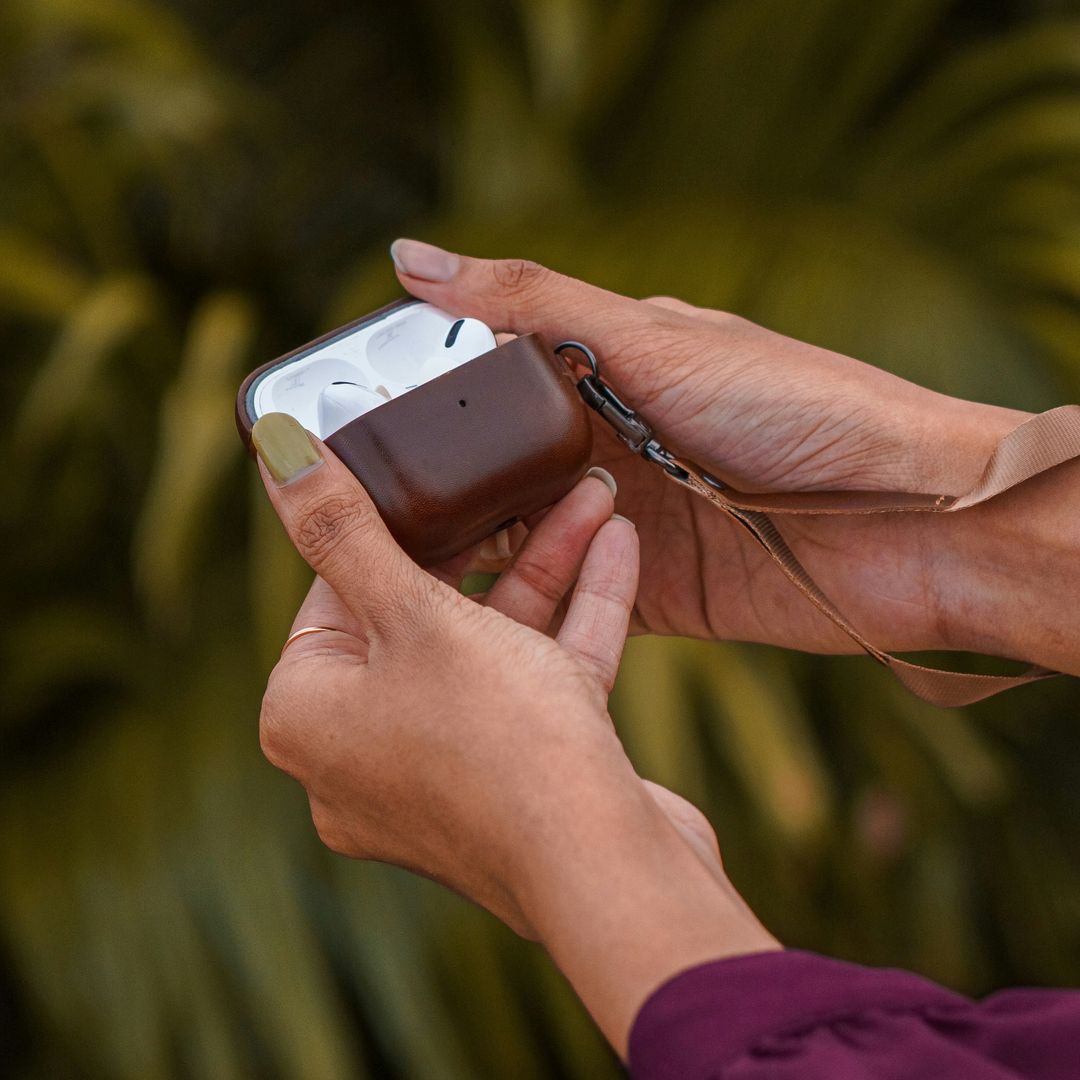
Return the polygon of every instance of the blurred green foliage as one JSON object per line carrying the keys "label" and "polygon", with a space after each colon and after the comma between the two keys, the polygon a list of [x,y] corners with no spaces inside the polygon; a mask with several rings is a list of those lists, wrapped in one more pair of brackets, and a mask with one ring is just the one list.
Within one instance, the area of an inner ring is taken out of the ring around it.
{"label": "blurred green foliage", "polygon": [[[246,369],[394,295],[384,246],[396,234],[419,235],[476,253],[529,255],[630,294],[672,293],[850,353],[952,393],[1034,408],[1077,399],[1080,385],[1080,13],[1073,2],[794,0],[401,0],[396,4],[270,0],[6,0],[0,8],[0,299],[5,620],[0,628],[0,1013],[8,1067],[23,1077],[602,1077],[618,1070],[579,1006],[539,952],[438,887],[384,867],[346,863],[318,848],[301,791],[260,760],[255,729],[260,689],[307,579],[267,508],[231,427],[231,393]],[[1080,982],[1080,774],[1073,681],[1043,684],[963,712],[939,713],[908,698],[866,660],[805,658],[760,648],[653,639],[632,641],[612,708],[639,769],[701,803],[717,826],[734,881],[783,941],[871,962],[910,966],[971,993],[1014,982]]]}

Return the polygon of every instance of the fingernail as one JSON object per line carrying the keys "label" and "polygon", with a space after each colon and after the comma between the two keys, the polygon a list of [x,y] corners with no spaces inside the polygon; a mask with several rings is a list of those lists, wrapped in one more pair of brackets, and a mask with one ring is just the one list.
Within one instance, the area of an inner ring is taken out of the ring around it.
{"label": "fingernail", "polygon": [[636,529],[636,524],[628,518],[622,515],[617,513],[613,513],[611,518],[617,520],[622,521],[630,525],[631,527]]}
{"label": "fingernail", "polygon": [[494,561],[507,559],[512,555],[509,532],[506,528],[485,539],[481,544],[478,550],[478,554],[483,560]]}
{"label": "fingernail", "polygon": [[585,475],[586,478],[590,477],[594,477],[602,481],[609,489],[613,497],[617,495],[617,484],[613,476],[606,470],[600,467],[591,467]]}
{"label": "fingernail", "polygon": [[444,282],[450,280],[458,271],[460,264],[459,256],[429,244],[410,239],[398,239],[391,245],[390,253],[396,267],[406,275],[434,282]]}
{"label": "fingernail", "polygon": [[300,423],[287,413],[267,413],[257,421],[252,429],[252,441],[259,456],[278,485],[286,484],[309,472],[322,463],[323,459]]}

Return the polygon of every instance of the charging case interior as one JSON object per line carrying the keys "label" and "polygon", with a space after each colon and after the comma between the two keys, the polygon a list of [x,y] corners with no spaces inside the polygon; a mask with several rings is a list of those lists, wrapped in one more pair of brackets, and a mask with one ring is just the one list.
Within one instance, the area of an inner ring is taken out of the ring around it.
{"label": "charging case interior", "polygon": [[496,347],[495,337],[487,327],[477,321],[457,318],[421,301],[407,300],[376,312],[281,358],[261,371],[248,388],[246,407],[252,423],[267,412],[285,412],[325,440],[342,424],[327,425],[320,413],[320,399],[326,390],[336,385],[357,386],[384,400],[396,399],[467,361]]}

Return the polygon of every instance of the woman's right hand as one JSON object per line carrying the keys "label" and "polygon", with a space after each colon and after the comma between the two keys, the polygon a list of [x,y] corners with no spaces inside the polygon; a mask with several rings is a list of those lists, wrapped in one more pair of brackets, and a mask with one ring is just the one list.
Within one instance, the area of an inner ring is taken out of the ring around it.
{"label": "woman's right hand", "polygon": [[[291,639],[270,678],[261,713],[260,737],[268,759],[304,784],[320,837],[342,855],[392,863],[436,879],[487,908],[519,932],[543,941],[615,1046],[624,1053],[630,1021],[649,992],[679,970],[708,960],[779,947],[738,896],[723,872],[715,836],[702,814],[675,793],[638,778],[606,713],[637,581],[637,542],[633,525],[612,519],[613,497],[606,481],[585,477],[537,524],[508,570],[483,598],[465,598],[454,586],[452,571],[423,572],[395,543],[363,488],[331,451],[287,415],[270,413],[259,419],[252,433],[268,495],[299,551],[319,575],[293,626],[320,630]],[[568,599],[567,614],[554,638],[545,633],[563,596]]]}
{"label": "woman's right hand", "polygon": [[[882,490],[956,494],[973,485],[997,441],[1025,418],[1025,414],[946,397],[848,357],[784,337],[733,315],[699,309],[670,298],[636,301],[519,260],[491,261],[460,256],[413,241],[398,241],[392,250],[400,279],[409,292],[453,312],[478,318],[499,331],[540,333],[551,345],[566,339],[580,339],[597,350],[606,380],[654,426],[665,444],[743,491]],[[740,527],[695,495],[671,483],[656,466],[630,454],[597,416],[594,461],[616,475],[620,508],[637,523],[642,545],[642,579],[634,620],[635,630],[760,641],[819,652],[853,652],[853,643],[806,602]],[[1011,642],[987,638],[988,619],[975,615],[970,594],[975,587],[956,567],[974,561],[973,541],[991,510],[979,507],[957,515],[891,514],[849,517],[784,518],[781,527],[812,575],[865,635],[887,649],[971,648],[1018,654]]]}

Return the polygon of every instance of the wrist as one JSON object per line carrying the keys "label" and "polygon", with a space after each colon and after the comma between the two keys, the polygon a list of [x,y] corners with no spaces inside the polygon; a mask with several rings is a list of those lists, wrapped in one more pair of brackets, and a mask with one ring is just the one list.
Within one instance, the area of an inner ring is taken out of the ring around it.
{"label": "wrist", "polygon": [[[1077,670],[1078,636],[1067,614],[1080,600],[1080,536],[1072,493],[1080,479],[1080,462],[1072,461],[1039,475],[982,504],[951,514],[923,516],[922,542],[925,566],[924,593],[934,598],[925,647],[964,650],[1023,660],[1067,671]],[[927,469],[942,478],[931,490],[959,496],[974,486],[1001,440],[1033,414],[947,398],[928,429],[927,459],[932,458],[932,427],[941,431],[936,459]]]}
{"label": "wrist", "polygon": [[1071,461],[1037,476],[983,504],[944,517],[935,544],[934,573],[941,614],[939,621],[946,647],[1012,658],[1075,674],[1080,672],[1080,635],[1073,614],[1080,603],[1080,524],[1075,493],[1080,482],[1080,461]]}
{"label": "wrist", "polygon": [[917,422],[912,425],[913,434],[909,464],[913,481],[904,490],[935,494],[961,495],[974,487],[997,446],[1006,435],[1031,417],[1031,413],[973,402],[934,393],[932,407],[921,410]]}
{"label": "wrist", "polygon": [[534,847],[530,869],[519,884],[518,901],[542,944],[559,966],[616,1050],[623,1054],[634,1015],[650,993],[669,978],[688,967],[727,956],[779,948],[775,939],[762,927],[726,879],[718,862],[700,854],[680,835],[627,765],[627,783],[559,816],[565,822],[558,835]]}
{"label": "wrist", "polygon": [[[954,514],[929,514],[895,522],[898,528],[915,534],[919,557],[918,589],[928,598],[924,633],[909,648],[998,652],[980,631],[986,615],[979,600],[986,600],[982,548],[988,526],[986,507],[977,507]],[[917,489],[931,494],[963,495],[977,483],[999,442],[1028,418],[1030,414],[936,394],[936,409],[925,411],[915,456],[922,481]]]}
{"label": "wrist", "polygon": [[[1002,518],[1001,511],[1018,492],[958,513],[897,513],[784,519],[783,528],[807,556],[808,568],[853,621],[874,642],[889,651],[964,650],[1021,656],[1006,645],[1011,639],[1000,619],[1024,599],[1023,584],[1030,579],[1031,550],[1019,537],[1031,534],[1030,524]],[[934,494],[963,495],[976,484],[1000,440],[1027,419],[1030,414],[933,394],[921,404],[915,419],[897,421],[908,432],[897,458],[893,489]],[[851,651],[851,642],[837,630],[823,628],[822,651]]]}

